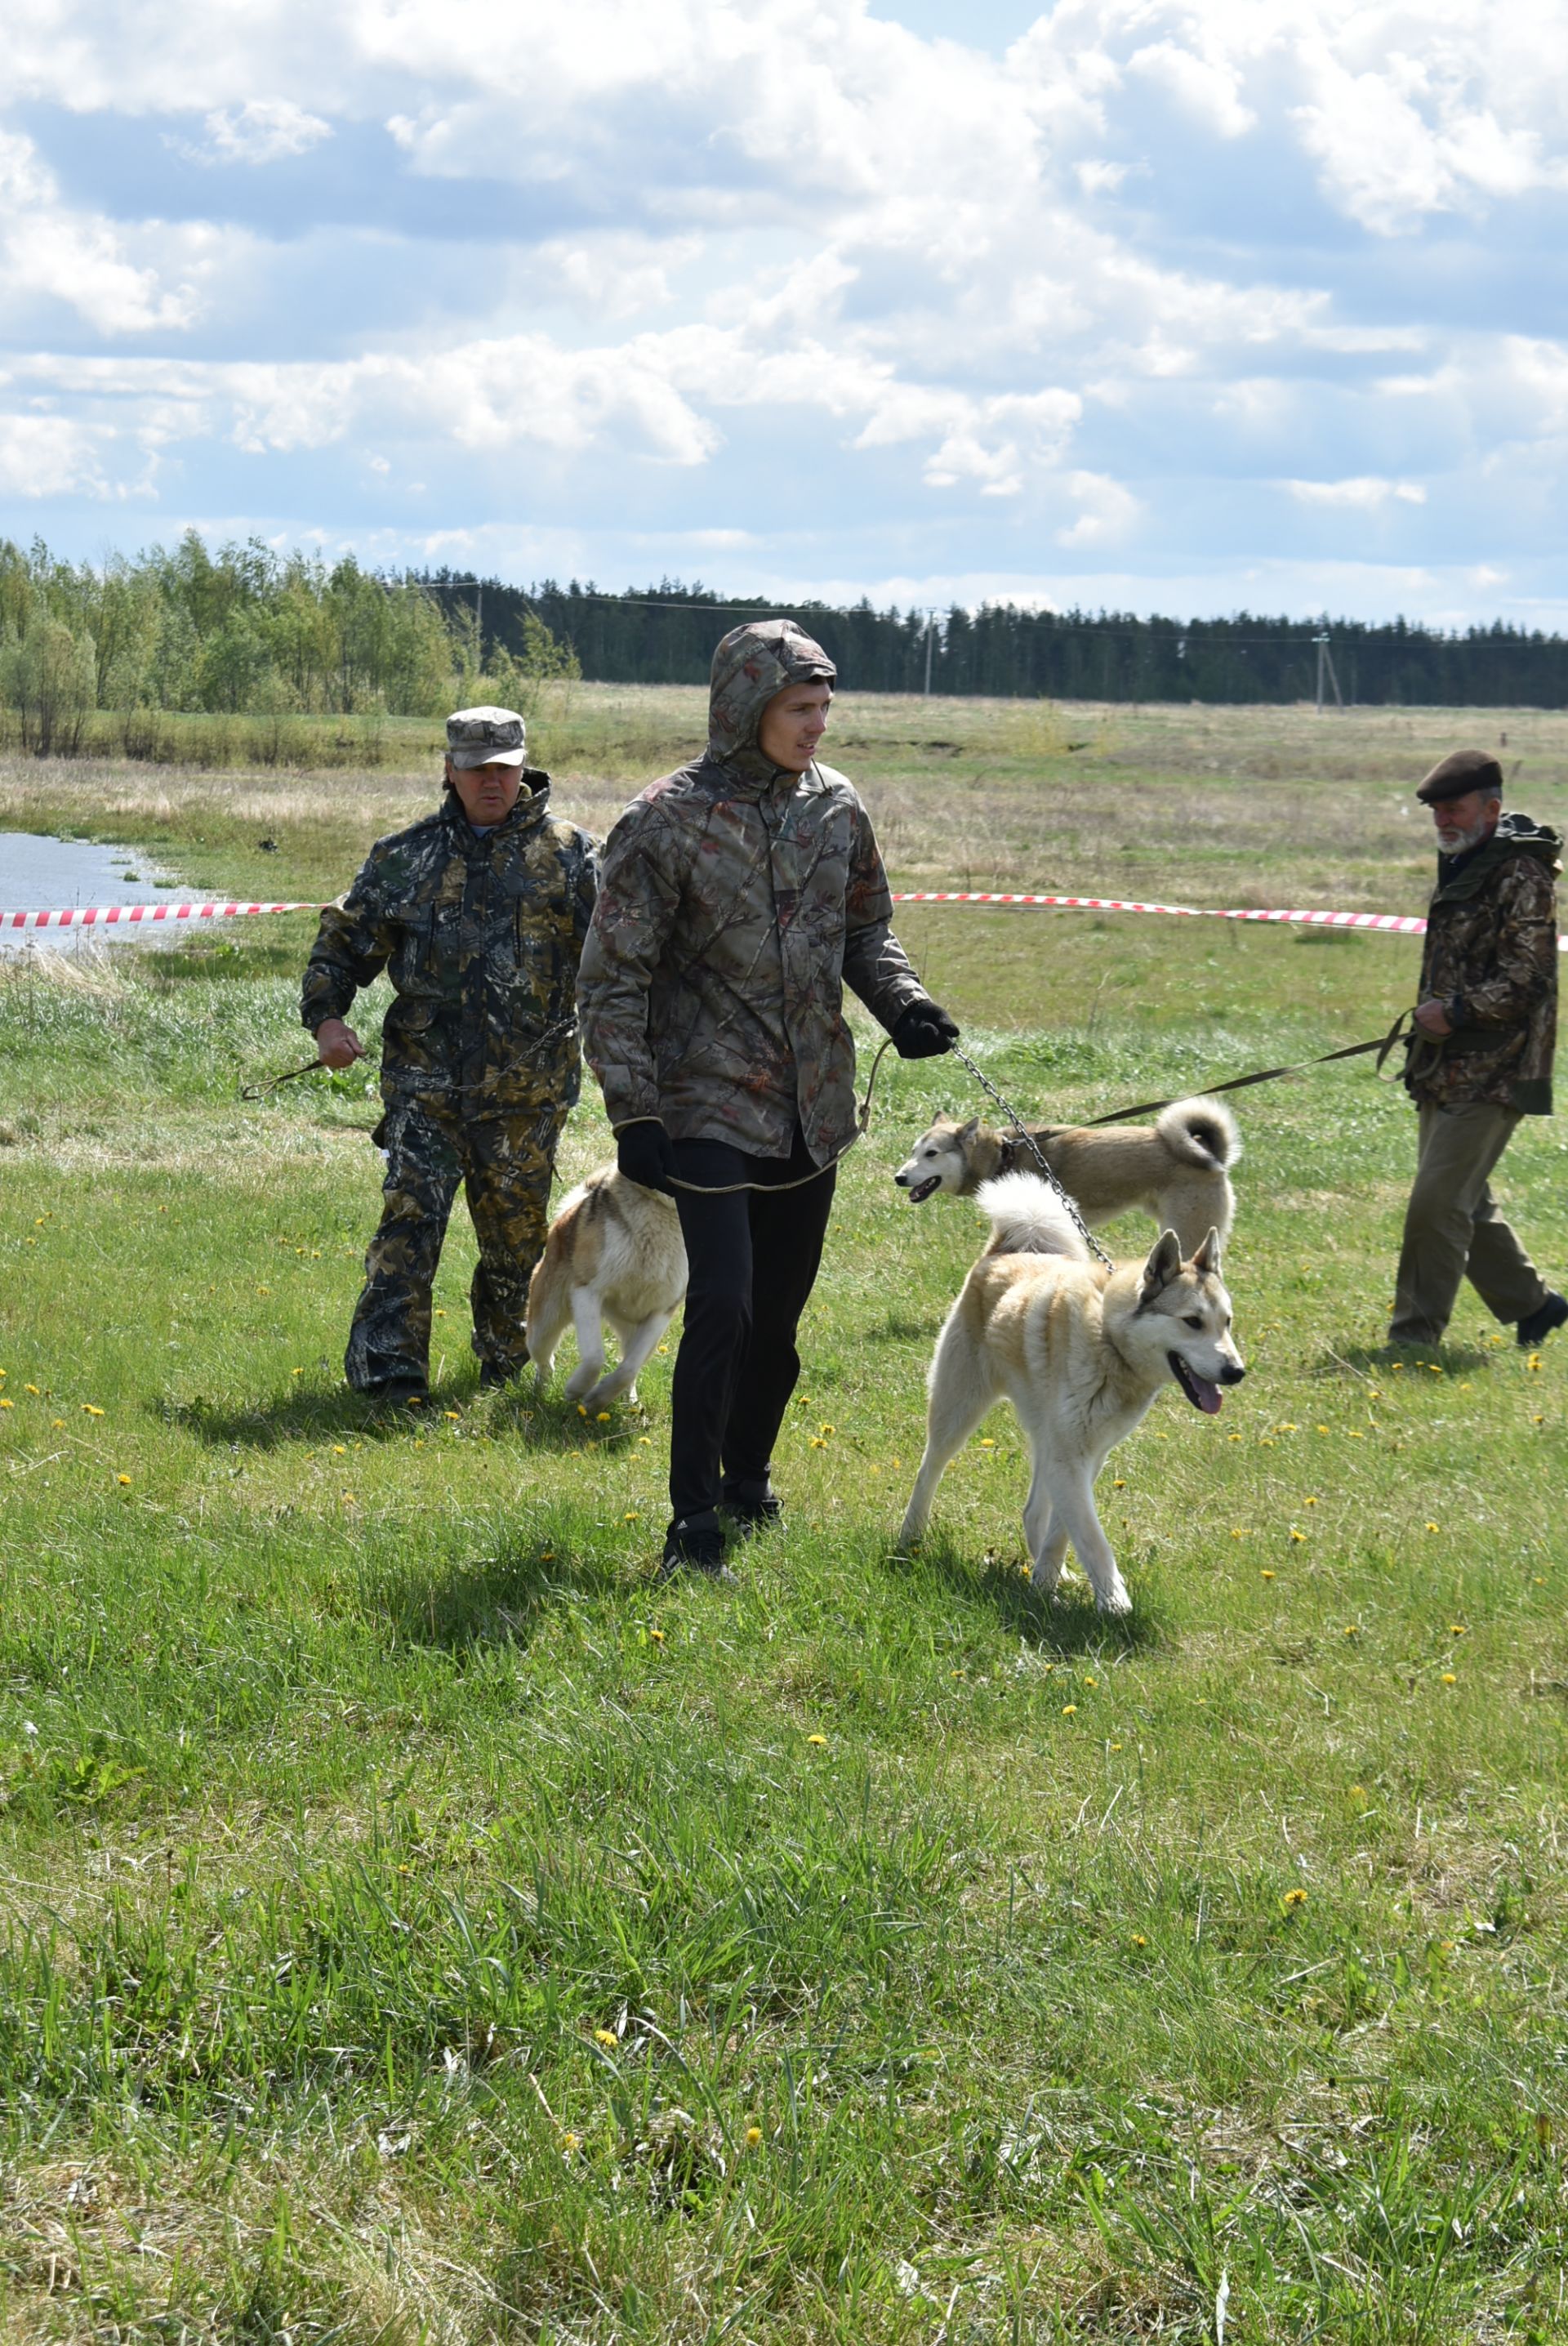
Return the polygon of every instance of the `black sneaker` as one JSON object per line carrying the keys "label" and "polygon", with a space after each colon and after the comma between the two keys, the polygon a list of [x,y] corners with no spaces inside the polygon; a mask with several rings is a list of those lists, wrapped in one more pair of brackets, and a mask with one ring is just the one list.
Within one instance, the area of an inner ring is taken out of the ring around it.
{"label": "black sneaker", "polygon": [[1568,1321],[1568,1297],[1550,1290],[1543,1303],[1532,1313],[1516,1322],[1516,1341],[1522,1349],[1535,1349],[1554,1331]]}
{"label": "black sneaker", "polygon": [[724,1490],[720,1504],[737,1536],[747,1539],[758,1532],[781,1525],[784,1515],[782,1503],[766,1480],[760,1483],[739,1483]]}
{"label": "black sneaker", "polygon": [[732,1583],[736,1577],[724,1563],[724,1537],[716,1515],[710,1512],[704,1515],[673,1521],[668,1528],[657,1579],[664,1584],[681,1571],[690,1571],[718,1582]]}
{"label": "black sneaker", "polygon": [[483,1391],[501,1390],[516,1381],[527,1365],[527,1357],[525,1353],[521,1360],[513,1363],[488,1362],[482,1363],[479,1373],[479,1388]]}

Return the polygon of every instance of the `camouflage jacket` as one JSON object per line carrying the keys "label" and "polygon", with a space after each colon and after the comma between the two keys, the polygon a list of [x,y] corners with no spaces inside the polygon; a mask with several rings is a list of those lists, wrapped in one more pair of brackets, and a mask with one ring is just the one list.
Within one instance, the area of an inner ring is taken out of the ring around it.
{"label": "camouflage jacket", "polygon": [[585,1049],[613,1125],[661,1117],[673,1137],[724,1139],[751,1156],[787,1157],[798,1117],[812,1158],[822,1165],[846,1147],[855,1129],[854,1050],[841,1005],[845,980],[885,1027],[925,992],[891,931],[889,886],[869,818],[852,785],[833,769],[813,763],[802,775],[775,770],[752,750],[719,757],[709,753],[650,785],[618,820],[606,844],[601,890],[582,964],[579,992]]}
{"label": "camouflage jacket", "polygon": [[1440,1044],[1419,1037],[1410,1051],[1404,1081],[1415,1100],[1441,1106],[1484,1102],[1532,1115],[1551,1113],[1559,956],[1554,884],[1562,842],[1556,833],[1519,814],[1504,813],[1493,836],[1441,878],[1430,903],[1418,998],[1441,1000],[1456,1032]]}
{"label": "camouflage jacket", "polygon": [[326,1017],[346,1017],[356,994],[386,968],[396,993],[382,1031],[382,1089],[385,1097],[417,1096],[471,1114],[501,1113],[545,1095],[569,1105],[578,1095],[580,1071],[575,1023],[575,977],[596,893],[596,863],[593,840],[574,824],[548,817],[548,775],[524,769],[523,791],[507,819],[483,837],[470,826],[453,792],[430,817],[376,843],[342,903],[325,911],[303,980],[301,1018],[312,1034]]}

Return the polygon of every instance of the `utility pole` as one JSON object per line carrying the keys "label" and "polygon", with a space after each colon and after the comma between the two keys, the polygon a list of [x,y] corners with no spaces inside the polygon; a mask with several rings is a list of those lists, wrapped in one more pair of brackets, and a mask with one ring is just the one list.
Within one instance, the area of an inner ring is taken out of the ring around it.
{"label": "utility pole", "polygon": [[1318,652],[1315,713],[1320,716],[1324,710],[1326,680],[1331,687],[1337,706],[1342,714],[1345,707],[1329,650],[1330,638],[1326,629],[1313,638]]}
{"label": "utility pole", "polygon": [[932,691],[935,609],[929,609],[925,642],[924,697],[929,699]]}
{"label": "utility pole", "polygon": [[479,663],[482,670],[484,652],[484,590],[482,579],[476,579],[476,632]]}

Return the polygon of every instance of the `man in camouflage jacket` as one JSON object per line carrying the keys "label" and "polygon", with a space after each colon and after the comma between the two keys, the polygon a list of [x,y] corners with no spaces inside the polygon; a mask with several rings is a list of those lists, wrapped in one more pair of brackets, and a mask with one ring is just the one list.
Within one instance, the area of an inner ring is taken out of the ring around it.
{"label": "man in camouflage jacket", "polygon": [[595,845],[585,831],[548,815],[549,776],[526,765],[524,721],[514,712],[484,708],[460,711],[447,721],[446,796],[436,812],[374,846],[341,904],[325,911],[303,981],[301,1015],[326,1066],[345,1066],[363,1052],[345,1019],[356,993],[386,969],[396,993],[382,1030],[382,1091],[386,1111],[375,1137],[387,1154],[382,1222],[371,1245],[344,1363],[350,1385],[379,1399],[421,1400],[426,1392],[433,1279],[458,1184],[463,1182],[480,1251],[470,1294],[482,1384],[504,1384],[525,1362],[524,1326],[529,1277],[543,1248],[556,1142],[580,1084],[575,979],[596,888]]}
{"label": "man in camouflage jacket", "polygon": [[771,618],[733,629],[714,654],[707,754],[647,788],[613,828],[578,986],[585,1041],[628,1178],[676,1195],[690,1268],[684,1326],[673,1382],[667,1568],[721,1569],[720,1503],[740,1530],[771,1521],[780,1511],[769,1482],[771,1449],[799,1370],[795,1331],[819,1268],[839,1158],[856,1131],[853,1046],[842,1007],[846,980],[909,1058],[948,1050],[959,1030],[927,995],[891,931],[888,882],[867,813],[849,780],[814,757],[828,719],[835,667],[793,622]]}
{"label": "man in camouflage jacket", "polygon": [[1520,1344],[1534,1346],[1568,1318],[1568,1301],[1546,1286],[1492,1198],[1488,1181],[1522,1114],[1550,1114],[1559,954],[1554,887],[1562,842],[1555,832],[1502,809],[1502,776],[1497,761],[1482,751],[1458,751],[1441,760],[1416,793],[1432,811],[1440,852],[1438,884],[1430,904],[1415,1025],[1404,1080],[1419,1109],[1418,1166],[1404,1229],[1390,1341],[1431,1346],[1441,1341],[1465,1275],[1498,1320],[1513,1323]]}

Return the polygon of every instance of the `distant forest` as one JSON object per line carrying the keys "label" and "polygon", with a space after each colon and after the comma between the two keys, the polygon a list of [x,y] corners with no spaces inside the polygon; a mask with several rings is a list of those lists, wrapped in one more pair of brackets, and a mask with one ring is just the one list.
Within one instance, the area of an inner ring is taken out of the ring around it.
{"label": "distant forest", "polygon": [[1451,634],[1399,621],[1384,626],[1251,617],[1188,621],[1105,613],[1034,611],[1003,603],[942,612],[737,601],[675,581],[611,595],[576,582],[519,586],[443,569],[393,576],[249,541],[210,547],[193,531],[173,546],[85,564],[0,539],[0,742],[67,751],[110,730],[128,755],[158,755],[168,729],[152,719],[197,710],[270,723],[280,756],[288,718],[435,716],[487,699],[528,710],[552,678],[701,685],[718,637],[746,616],[786,608],[829,648],[846,687],[858,690],[1130,702],[1291,703],[1315,697],[1320,635],[1327,633],[1338,690],[1346,703],[1558,707],[1568,701],[1568,641],[1500,624]]}
{"label": "distant forest", "polygon": [[[618,682],[704,683],[717,637],[751,614],[787,613],[818,637],[839,665],[844,686],[860,691],[922,692],[932,693],[1136,702],[1293,703],[1316,696],[1319,635],[1327,632],[1334,677],[1345,703],[1557,707],[1568,699],[1568,639],[1498,624],[1450,634],[1399,620],[1382,627],[1344,620],[1293,620],[1250,615],[1192,621],[1107,613],[1033,611],[1005,603],[938,612],[876,610],[866,601],[849,610],[819,602],[731,601],[700,586],[672,582],[613,595],[576,583],[514,587],[489,578],[482,584],[484,640],[512,641],[528,611],[573,651],[585,678]],[[419,575],[444,596],[475,595],[450,570]]]}

